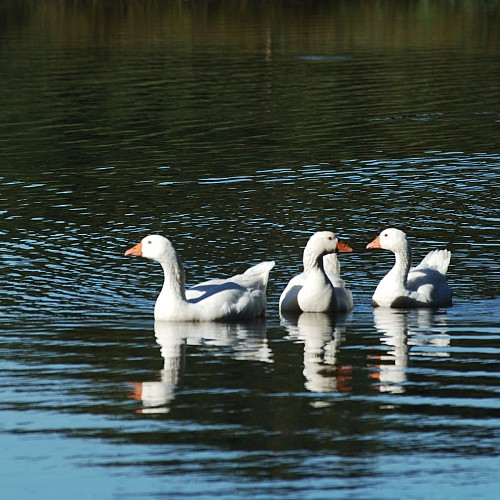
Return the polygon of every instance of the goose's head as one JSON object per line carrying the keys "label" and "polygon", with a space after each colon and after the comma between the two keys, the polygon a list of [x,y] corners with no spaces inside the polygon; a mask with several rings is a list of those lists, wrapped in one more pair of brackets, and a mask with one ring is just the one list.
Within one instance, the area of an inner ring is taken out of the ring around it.
{"label": "goose's head", "polygon": [[313,234],[308,241],[306,248],[311,251],[313,251],[319,255],[324,255],[334,253],[353,252],[352,248],[337,238],[333,232],[327,231],[321,231]]}
{"label": "goose's head", "polygon": [[171,255],[176,253],[170,241],[166,238],[160,235],[149,235],[142,239],[140,243],[132,247],[125,252],[125,256],[138,256],[161,262]]}
{"label": "goose's head", "polygon": [[398,229],[394,228],[387,228],[380,233],[375,239],[366,246],[367,249],[385,249],[393,252],[408,250],[408,242],[406,238],[406,234],[402,231]]}

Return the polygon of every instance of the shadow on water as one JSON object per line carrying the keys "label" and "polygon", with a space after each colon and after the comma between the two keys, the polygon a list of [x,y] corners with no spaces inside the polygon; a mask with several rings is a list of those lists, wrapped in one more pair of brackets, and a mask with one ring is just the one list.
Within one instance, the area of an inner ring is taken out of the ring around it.
{"label": "shadow on water", "polygon": [[379,355],[374,357],[380,364],[372,365],[375,370],[369,375],[379,382],[378,388],[381,392],[398,393],[405,393],[405,386],[408,379],[408,371],[410,367],[410,357],[417,355],[450,357],[448,350],[450,342],[447,326],[447,315],[446,310],[436,311],[429,309],[398,310],[387,308],[375,308],[374,313],[374,326],[381,336],[380,338],[381,346],[388,346],[385,354]]}
{"label": "shadow on water", "polygon": [[159,374],[159,380],[147,382],[132,382],[133,392],[132,397],[142,402],[144,408],[139,412],[146,413],[161,413],[169,411],[169,403],[174,399],[176,389],[182,386],[182,381],[186,365],[186,350],[190,346],[205,347],[212,356],[226,356],[239,361],[254,361],[264,363],[273,363],[272,354],[269,348],[266,336],[266,321],[260,320],[255,322],[222,324],[211,323],[167,322],[155,321],[155,338],[161,349],[161,355],[164,360],[164,365]]}
{"label": "shadow on water", "polygon": [[304,345],[303,373],[305,378],[304,388],[311,392],[348,392],[352,389],[350,382],[352,366],[339,366],[337,362],[338,352],[342,342],[345,338],[347,314],[340,315],[336,317],[325,313],[304,313],[294,316],[284,314],[281,318],[281,323],[288,331],[287,339]]}
{"label": "shadow on water", "polygon": [[[413,456],[418,442],[418,456],[441,454],[454,463],[466,445],[468,459],[489,454],[497,438],[494,428],[499,407],[493,403],[498,382],[492,356],[499,333],[484,335],[481,321],[489,328],[483,314],[464,328],[464,316],[472,312],[460,305],[449,310],[422,310],[402,311],[382,309],[359,311],[346,318],[315,314],[251,324],[202,324],[157,322],[150,327],[136,329],[65,326],[22,328],[16,336],[14,326],[1,343],[4,387],[3,410],[50,416],[50,420],[39,419],[24,423],[22,430],[14,421],[6,420],[6,428],[27,436],[49,432],[75,440],[102,442],[114,446],[133,445],[135,452],[118,460],[97,452],[97,463],[121,469],[139,465],[145,474],[172,474],[176,470],[190,475],[194,453],[199,467],[218,475],[221,471],[250,480],[291,481],[286,488],[302,488],[301,480],[318,475],[318,459],[326,460],[320,470],[329,476],[329,487],[346,480],[346,474],[366,478],[381,473],[375,457]],[[450,440],[458,440],[462,443],[459,450]],[[496,304],[484,305],[487,310]]]}

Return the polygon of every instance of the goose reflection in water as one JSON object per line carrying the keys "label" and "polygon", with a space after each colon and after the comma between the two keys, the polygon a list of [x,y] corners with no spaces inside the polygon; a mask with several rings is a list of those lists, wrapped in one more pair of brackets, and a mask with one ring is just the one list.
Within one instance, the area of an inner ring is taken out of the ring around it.
{"label": "goose reflection in water", "polygon": [[376,388],[379,392],[404,393],[407,380],[407,371],[410,356],[445,357],[449,356],[448,348],[450,344],[450,337],[448,333],[446,312],[440,312],[429,309],[400,310],[388,308],[375,308],[373,312],[374,316],[374,325],[377,331],[383,335],[380,337],[381,343],[389,347],[385,354],[371,357],[377,362],[369,365],[376,370],[370,373],[370,377],[378,381]]}
{"label": "goose reflection in water", "polygon": [[346,392],[351,390],[352,366],[339,366],[337,358],[339,347],[342,341],[345,330],[345,322],[347,315],[339,315],[333,316],[326,313],[303,313],[298,316],[281,315],[281,324],[286,327],[288,334],[287,339],[304,344],[304,364],[303,372],[305,379],[305,388],[312,392]]}
{"label": "goose reflection in water", "polygon": [[137,382],[131,383],[132,391],[131,397],[142,402],[143,406],[139,413],[165,413],[169,411],[169,405],[173,401],[181,383],[186,363],[186,346],[205,346],[215,349],[210,353],[216,356],[229,356],[236,360],[272,363],[273,359],[266,336],[266,323],[262,319],[254,322],[245,323],[169,322],[155,321],[155,338],[160,347],[160,354],[164,359],[164,366],[157,381]]}

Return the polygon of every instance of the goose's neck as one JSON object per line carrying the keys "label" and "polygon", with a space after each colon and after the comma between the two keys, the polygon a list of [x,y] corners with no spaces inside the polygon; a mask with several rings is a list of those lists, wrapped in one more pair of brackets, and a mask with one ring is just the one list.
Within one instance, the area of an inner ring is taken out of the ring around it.
{"label": "goose's neck", "polygon": [[306,274],[310,272],[319,272],[324,273],[323,254],[320,254],[316,251],[311,250],[306,247],[303,254],[303,261],[304,271]]}
{"label": "goose's neck", "polygon": [[395,263],[389,274],[391,275],[391,279],[395,280],[396,282],[404,288],[406,288],[408,274],[411,267],[412,259],[411,247],[407,245],[399,249],[394,252],[395,256]]}
{"label": "goose's neck", "polygon": [[177,299],[185,299],[185,278],[182,263],[176,252],[174,250],[174,254],[162,259],[160,262],[164,271],[164,281],[160,296],[161,295]]}
{"label": "goose's neck", "polygon": [[297,297],[299,306],[302,311],[313,312],[335,311],[336,307],[336,300],[333,285],[329,280],[324,270],[323,257],[324,253],[313,249],[306,249],[303,256],[304,272],[305,279],[302,287],[299,291]]}

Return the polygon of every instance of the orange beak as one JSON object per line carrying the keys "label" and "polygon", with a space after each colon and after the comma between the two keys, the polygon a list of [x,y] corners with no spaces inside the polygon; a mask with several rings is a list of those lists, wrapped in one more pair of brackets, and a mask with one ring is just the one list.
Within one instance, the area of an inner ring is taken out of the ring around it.
{"label": "orange beak", "polygon": [[366,249],[381,249],[380,238],[378,235],[377,238],[376,238],[366,246]]}
{"label": "orange beak", "polygon": [[340,253],[348,253],[353,252],[353,249],[347,245],[347,244],[342,241],[338,239],[337,242],[337,252]]}
{"label": "orange beak", "polygon": [[141,257],[142,255],[142,242],[130,248],[126,251],[124,255],[127,256],[137,256]]}

